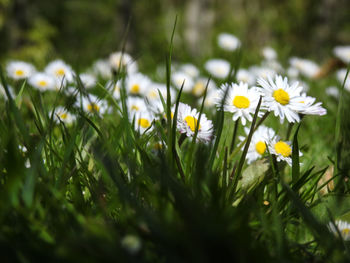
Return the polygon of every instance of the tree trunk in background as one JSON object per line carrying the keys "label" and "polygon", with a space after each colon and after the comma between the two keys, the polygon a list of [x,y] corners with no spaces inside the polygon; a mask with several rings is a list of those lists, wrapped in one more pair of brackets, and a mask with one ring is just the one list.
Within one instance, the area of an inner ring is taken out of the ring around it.
{"label": "tree trunk in background", "polygon": [[197,56],[204,53],[208,52],[211,48],[211,40],[212,30],[214,22],[215,16],[215,12],[211,6],[214,0],[191,0],[187,2],[185,9],[185,25],[184,34],[185,40],[189,50],[193,56]]}

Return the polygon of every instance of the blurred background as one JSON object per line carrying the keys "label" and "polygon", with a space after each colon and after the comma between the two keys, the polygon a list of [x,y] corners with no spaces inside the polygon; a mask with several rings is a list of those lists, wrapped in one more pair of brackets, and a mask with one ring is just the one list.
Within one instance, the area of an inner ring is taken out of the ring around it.
{"label": "blurred background", "polygon": [[244,51],[243,64],[249,64],[258,61],[261,48],[266,45],[272,46],[277,50],[282,61],[292,55],[310,58],[322,63],[331,56],[334,45],[345,45],[350,43],[350,0],[251,0],[247,1],[237,0],[90,0],[0,0],[0,59],[2,63],[11,58],[32,62],[40,68],[52,59],[61,58],[78,69],[90,66],[96,59],[107,57],[111,52],[120,50],[124,39],[126,39],[126,51],[140,62],[141,71],[148,72],[163,61],[169,46],[169,42],[176,15],[178,19],[174,44],[174,59],[183,62],[201,63],[218,52],[216,37],[220,32],[227,32],[236,35],[243,43]]}

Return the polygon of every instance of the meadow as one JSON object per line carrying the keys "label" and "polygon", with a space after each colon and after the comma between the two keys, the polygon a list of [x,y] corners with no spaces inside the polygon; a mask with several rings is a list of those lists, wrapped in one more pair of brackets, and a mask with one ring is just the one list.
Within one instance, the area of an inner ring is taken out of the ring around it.
{"label": "meadow", "polygon": [[239,39],[230,33],[220,33],[214,38],[220,53],[201,64],[174,60],[173,42],[176,31],[175,25],[168,42],[168,51],[162,64],[144,74],[138,67],[139,60],[122,48],[105,57],[97,58],[91,67],[78,71],[59,58],[41,67],[22,61],[9,59],[1,66],[0,171],[0,245],[2,262],[209,262],[226,261],[249,262],[349,262],[350,218],[349,169],[349,143],[350,119],[348,115],[350,46],[335,46],[329,60],[322,65],[301,57],[291,57],[286,61],[279,61],[277,51],[269,46],[260,47],[259,63],[242,66],[242,60],[248,52]]}

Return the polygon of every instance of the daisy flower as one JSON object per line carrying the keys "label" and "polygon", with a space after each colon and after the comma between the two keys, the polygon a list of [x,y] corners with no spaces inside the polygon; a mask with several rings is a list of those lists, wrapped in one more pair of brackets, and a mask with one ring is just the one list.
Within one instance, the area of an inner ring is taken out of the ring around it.
{"label": "daisy flower", "polygon": [[61,121],[68,125],[74,122],[76,118],[75,115],[73,115],[67,111],[64,107],[58,106],[60,107],[55,108],[54,111],[54,116],[53,116],[56,123],[60,123]]}
{"label": "daisy flower", "polygon": [[96,61],[95,61],[93,65],[93,71],[96,76],[99,76],[103,78],[104,79],[108,79],[112,77],[112,72],[111,67],[108,61],[106,60],[101,59]]}
{"label": "daisy flower", "polygon": [[263,67],[253,66],[249,68],[249,71],[254,75],[256,79],[258,78],[262,78],[266,79],[270,76],[272,76],[276,74],[276,72],[275,70],[268,67]]}
{"label": "daisy flower", "polygon": [[79,108],[81,104],[84,111],[89,114],[97,114],[101,116],[102,115],[107,111],[108,107],[107,101],[101,100],[97,97],[93,95],[89,95],[88,97],[83,97],[82,100],[77,102],[76,104]]}
{"label": "daisy flower", "polygon": [[41,91],[51,90],[55,90],[57,87],[57,80],[53,77],[52,76],[45,73],[37,73],[30,77],[28,81],[30,85],[40,90]]}
{"label": "daisy flower", "polygon": [[184,64],[180,67],[179,71],[183,72],[189,76],[193,78],[195,78],[199,76],[199,71],[197,67],[192,64],[187,63],[189,64]]}
{"label": "daisy flower", "polygon": [[[271,154],[275,155],[278,162],[281,161],[285,161],[289,164],[288,165],[292,166],[292,157],[291,159],[292,153],[292,149],[291,142],[281,140],[279,136],[275,136],[275,137],[271,139],[268,143],[269,151]],[[299,154],[300,157],[302,155],[300,151]]]}
{"label": "daisy flower", "polygon": [[183,91],[186,92],[190,92],[192,89],[194,84],[193,79],[191,76],[183,72],[179,71],[176,72],[171,75],[171,77],[172,81],[176,88],[179,89],[183,86]]}
{"label": "daisy flower", "polygon": [[198,97],[203,96],[207,85],[208,84],[208,93],[212,90],[216,89],[216,85],[214,81],[213,80],[209,80],[209,84],[208,81],[208,79],[204,77],[201,77],[196,80],[193,86],[192,91],[191,91],[194,96]]}
{"label": "daisy flower", "polygon": [[[341,69],[336,72],[336,77],[340,84],[342,85],[344,81],[346,74],[347,70],[345,69]],[[350,91],[350,73],[345,82],[345,84],[344,88],[349,91]]]}
{"label": "daisy flower", "polygon": [[118,100],[119,99],[120,99],[121,92],[121,88],[122,82],[123,81],[119,80],[116,82],[113,81],[111,80],[107,82],[105,86],[107,90],[109,90],[111,91],[114,98]]}
{"label": "daisy flower", "polygon": [[339,90],[338,88],[334,86],[329,86],[331,87],[326,88],[325,93],[326,91],[326,94],[335,98],[338,98],[339,96]]}
{"label": "daisy flower", "polygon": [[213,125],[211,121],[207,119],[203,112],[201,116],[200,123],[198,123],[199,113],[196,109],[192,109],[188,104],[179,103],[178,110],[177,127],[180,133],[184,134],[188,137],[193,137],[198,124],[198,130],[197,137],[198,141],[206,143],[210,142],[213,135]]}
{"label": "daisy flower", "polygon": [[319,72],[320,71],[320,67],[314,62],[310,60],[298,58],[296,57],[292,57],[289,61],[290,65],[295,68],[303,75],[306,77],[311,78],[315,77]]}
{"label": "daisy flower", "polygon": [[338,46],[333,49],[333,51],[334,55],[347,64],[350,63],[350,46]]}
{"label": "daisy flower", "polygon": [[147,111],[141,111],[136,113],[132,116],[130,116],[130,121],[134,120],[135,129],[140,131],[140,133],[144,133],[147,129],[147,132],[151,131],[153,129],[152,125],[153,119],[154,121],[154,116]]}
{"label": "daisy flower", "polygon": [[138,66],[137,64],[129,54],[120,52],[116,52],[109,55],[109,63],[112,69],[116,71],[117,72],[121,69],[119,68],[125,69],[128,74],[132,74],[137,72],[138,70]]}
{"label": "daisy flower", "polygon": [[259,94],[256,89],[253,88],[249,89],[247,83],[240,82],[239,84],[232,83],[231,85],[227,84],[224,84],[221,89],[219,98],[217,101],[217,107],[220,108],[223,99],[226,91],[228,89],[227,95],[223,105],[224,111],[233,113],[232,119],[235,121],[240,118],[242,125],[246,125],[246,120],[252,122],[252,116],[255,112],[259,99]]}
{"label": "daisy flower", "polygon": [[[248,165],[249,164],[262,157],[263,155],[266,151],[266,145],[275,135],[274,129],[261,125],[254,133],[251,140],[246,157]],[[248,136],[250,129],[246,128],[244,128],[244,130],[246,134],[246,136]],[[247,138],[243,136],[239,136],[239,140],[242,142]]]}
{"label": "daisy flower", "polygon": [[[159,91],[164,99],[165,100],[166,100],[167,94],[167,88],[165,84],[161,83],[152,82],[148,87],[145,93],[147,99],[152,103],[152,101],[159,100],[160,100],[160,97],[158,91]],[[175,91],[171,86],[170,88],[170,96],[172,101],[174,101],[176,97],[176,95]]]}
{"label": "daisy flower", "polygon": [[96,78],[92,75],[87,73],[83,73],[79,75],[80,78],[84,87],[87,88],[93,88],[96,84]]}
{"label": "daisy flower", "polygon": [[147,111],[147,106],[144,100],[144,99],[137,97],[128,97],[126,101],[126,105],[129,113],[134,114],[134,113],[139,112]]}
{"label": "daisy flower", "polygon": [[230,69],[231,67],[229,62],[225,60],[221,59],[211,59],[206,62],[204,66],[208,73],[212,75],[214,77],[219,79],[223,79],[227,78],[230,72]]}
{"label": "daisy flower", "polygon": [[277,58],[277,52],[271,47],[267,46],[262,49],[262,54],[264,58],[265,59],[270,61],[271,60],[276,60]]}
{"label": "daisy flower", "polygon": [[61,60],[56,60],[51,62],[46,66],[45,70],[45,74],[46,73],[58,79],[59,83],[60,86],[63,79],[67,82],[72,82],[73,80],[73,71],[71,67],[63,61]]}
{"label": "daisy flower", "polygon": [[145,93],[148,87],[151,83],[150,79],[146,76],[140,73],[138,73],[129,75],[128,76],[125,81],[126,85],[126,89],[128,93],[132,95],[136,95],[143,96]]}
{"label": "daisy flower", "polygon": [[300,120],[297,110],[302,108],[300,104],[300,95],[302,88],[296,81],[290,86],[286,77],[283,79],[281,75],[276,75],[274,80],[269,76],[267,80],[262,78],[258,79],[258,83],[261,87],[261,91],[264,97],[264,107],[266,107],[268,111],[273,111],[275,116],[279,116],[282,124],[285,117],[290,123],[299,122]]}
{"label": "daisy flower", "polygon": [[16,80],[28,78],[32,76],[35,72],[36,71],[34,66],[28,63],[20,61],[12,61],[8,63],[6,67],[7,75],[11,78]]}
{"label": "daisy flower", "polygon": [[320,102],[315,103],[316,99],[310,96],[307,96],[306,93],[302,93],[301,95],[296,101],[300,103],[301,107],[302,108],[298,108],[298,112],[302,114],[309,115],[319,115],[321,116],[326,115],[327,111],[326,109],[321,106],[323,104]]}
{"label": "daisy flower", "polygon": [[[208,92],[205,99],[204,104],[205,107],[208,108],[215,106],[217,102],[218,98],[219,96],[220,98],[220,90],[216,89],[212,89],[214,90],[208,90]],[[198,103],[200,106],[202,102],[202,98],[198,99]]]}
{"label": "daisy flower", "polygon": [[338,230],[341,235],[342,239],[346,241],[350,240],[350,223],[341,220],[337,220],[333,223],[334,222],[329,222],[328,227],[333,234],[337,236],[338,236]]}
{"label": "daisy flower", "polygon": [[218,35],[218,46],[224,50],[229,51],[233,51],[240,47],[241,45],[241,41],[235,36],[231,34],[227,33],[222,33]]}
{"label": "daisy flower", "polygon": [[254,74],[253,74],[249,71],[245,69],[239,69],[237,72],[236,78],[237,82],[244,82],[248,84],[249,85],[254,85],[256,79]]}

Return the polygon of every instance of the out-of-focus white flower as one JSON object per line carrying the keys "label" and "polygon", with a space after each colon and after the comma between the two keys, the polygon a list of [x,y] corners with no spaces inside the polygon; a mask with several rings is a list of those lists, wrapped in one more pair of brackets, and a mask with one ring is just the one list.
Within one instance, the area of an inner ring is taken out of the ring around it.
{"label": "out-of-focus white flower", "polygon": [[[341,69],[337,71],[336,74],[337,79],[341,85],[343,84],[346,74],[347,70],[345,69]],[[350,74],[349,74],[345,82],[344,88],[349,91],[350,91]]]}
{"label": "out-of-focus white flower", "polygon": [[96,114],[100,116],[102,116],[107,111],[108,107],[107,101],[101,100],[97,97],[93,95],[89,95],[88,97],[83,97],[82,100],[77,102],[76,104],[79,108],[81,103],[82,105],[82,107],[85,112],[89,114]]}
{"label": "out-of-focus white flower", "polygon": [[28,78],[32,76],[35,72],[36,71],[34,66],[31,64],[26,62],[20,61],[10,61],[7,65],[6,67],[7,75],[11,78],[16,80]]}
{"label": "out-of-focus white flower", "polygon": [[257,105],[259,100],[259,94],[256,89],[249,89],[247,83],[240,82],[239,84],[232,83],[231,85],[225,84],[222,87],[220,93],[221,93],[219,98],[217,101],[217,107],[220,108],[223,99],[226,91],[228,89],[227,95],[224,104],[224,111],[233,113],[232,119],[235,121],[240,118],[243,125],[245,125],[247,120],[251,122],[253,118],[252,117],[256,110]]}
{"label": "out-of-focus white flower", "polygon": [[199,71],[197,67],[192,64],[187,63],[189,64],[184,64],[180,67],[179,71],[183,72],[189,76],[193,78],[197,78],[199,75]]}
{"label": "out-of-focus white flower", "polygon": [[256,80],[255,75],[253,74],[249,71],[245,69],[239,69],[236,76],[237,82],[243,82],[248,84],[249,85],[254,85]]}
{"label": "out-of-focus white flower", "polygon": [[34,74],[32,77],[30,77],[28,81],[30,85],[40,90],[40,91],[53,90],[57,89],[57,79],[56,79],[52,76],[48,74],[39,72],[41,73],[39,73]]}
{"label": "out-of-focus white flower", "polygon": [[64,123],[69,125],[74,122],[76,118],[75,115],[74,115],[69,112],[63,107],[60,106],[54,109],[54,111],[53,116],[56,123],[64,122]]}
{"label": "out-of-focus white flower", "polygon": [[338,88],[334,86],[329,86],[331,87],[326,88],[325,93],[326,91],[326,94],[335,98],[338,98],[339,96],[339,90]]}
{"label": "out-of-focus white flower", "polygon": [[108,79],[112,77],[112,72],[111,67],[108,61],[100,59],[101,60],[97,60],[93,65],[93,71],[96,76],[100,76],[104,79]]}
{"label": "out-of-focus white flower", "polygon": [[154,117],[150,112],[146,111],[140,111],[134,114],[135,115],[130,116],[130,121],[134,120],[135,129],[140,131],[140,133],[144,133],[147,129],[147,132],[151,131],[153,127],[151,126],[154,119]]}
{"label": "out-of-focus white flower", "polygon": [[120,69],[121,66],[124,71],[125,69],[128,74],[133,74],[137,72],[138,71],[138,67],[137,62],[133,60],[133,59],[129,54],[120,52],[116,52],[109,55],[109,63],[112,69],[114,69],[117,73]]}
{"label": "out-of-focus white flower", "polygon": [[126,105],[128,109],[129,114],[133,115],[134,114],[138,112],[142,112],[147,111],[147,106],[144,100],[144,99],[137,97],[128,97],[126,101]]}
{"label": "out-of-focus white flower", "polygon": [[221,59],[211,59],[206,62],[204,66],[208,73],[212,75],[214,77],[219,79],[223,79],[227,78],[230,72],[230,64],[228,61]]}
{"label": "out-of-focus white flower", "polygon": [[275,116],[279,116],[282,124],[285,118],[290,122],[299,122],[300,118],[298,114],[298,109],[302,108],[299,102],[300,95],[302,88],[296,81],[290,86],[286,77],[283,79],[281,75],[276,75],[274,80],[270,77],[266,80],[262,78],[258,79],[258,83],[261,87],[261,91],[264,97],[264,105],[268,111],[273,111]]}
{"label": "out-of-focus white flower", "polygon": [[114,98],[118,100],[119,99],[120,99],[121,90],[122,86],[121,86],[123,81],[119,80],[116,82],[115,82],[111,80],[107,82],[105,86],[107,90],[111,91]]}
{"label": "out-of-focus white flower", "polygon": [[289,61],[291,66],[295,68],[303,75],[308,78],[313,78],[319,73],[320,69],[320,67],[314,62],[310,60],[298,58],[296,57],[291,57]]}
{"label": "out-of-focus white flower", "polygon": [[334,55],[347,64],[350,63],[350,46],[338,46],[333,49]]}
{"label": "out-of-focus white flower", "polygon": [[330,222],[328,225],[329,230],[335,235],[337,236],[339,235],[338,232],[338,230],[343,240],[347,241],[350,240],[350,223],[340,220],[336,220],[333,224],[333,222]]}
{"label": "out-of-focus white flower", "polygon": [[51,62],[46,66],[45,71],[45,73],[54,77],[57,78],[60,86],[63,79],[67,82],[72,82],[73,80],[73,71],[71,67],[63,61],[61,60],[56,60]]}
{"label": "out-of-focus white flower", "polygon": [[177,89],[180,89],[183,84],[183,91],[186,92],[190,92],[192,89],[194,84],[193,79],[192,77],[185,73],[180,71],[177,71],[171,75],[171,78],[173,83]]}
{"label": "out-of-focus white flower", "polygon": [[[6,101],[8,99],[5,89],[1,83],[0,85],[0,97],[4,97]],[[9,90],[9,92],[12,97],[13,98],[15,94],[11,86],[7,85],[7,86]]]}
{"label": "out-of-focus white flower", "polygon": [[[148,87],[145,93],[146,97],[150,102],[151,103],[155,100],[160,100],[159,91],[160,93],[165,101],[166,101],[167,95],[167,88],[165,84],[161,83],[152,82]],[[176,98],[176,94],[175,90],[171,87],[170,88],[170,93],[171,101],[174,101]]]}
{"label": "out-of-focus white flower", "polygon": [[[265,126],[261,125],[253,134],[248,150],[246,157],[248,165],[249,164],[250,164],[254,161],[262,157],[263,155],[266,151],[266,144],[274,138],[275,134],[274,130]],[[244,130],[246,134],[246,136],[248,136],[250,129],[249,129],[245,127]],[[247,138],[243,136],[239,136],[239,140],[242,142]]]}
{"label": "out-of-focus white flower", "polygon": [[204,95],[205,90],[207,85],[208,85],[208,88],[207,93],[208,93],[212,90],[216,89],[217,88],[215,83],[213,80],[209,80],[209,84],[207,78],[202,77],[197,79],[196,79],[192,89],[192,94],[195,96],[199,97],[203,95]]}
{"label": "out-of-focus white flower", "polygon": [[289,78],[294,79],[298,78],[299,74],[299,70],[298,69],[293,67],[289,67],[287,70],[287,74]]}
{"label": "out-of-focus white flower", "polygon": [[83,73],[79,75],[80,78],[84,87],[87,88],[93,88],[96,84],[96,78],[92,75],[87,73]]}
{"label": "out-of-focus white flower", "polygon": [[128,251],[129,253],[134,255],[135,254],[139,252],[141,248],[141,241],[137,236],[133,235],[127,235],[122,239],[121,243],[122,247]]}
{"label": "out-of-focus white flower", "polygon": [[227,33],[222,33],[218,35],[218,46],[224,50],[229,51],[233,51],[240,47],[241,45],[241,41],[235,36],[231,34]]}
{"label": "out-of-focus white flower", "polygon": [[188,104],[179,103],[178,108],[177,123],[177,127],[180,133],[186,134],[187,137],[193,137],[198,126],[197,140],[202,142],[209,143],[213,136],[213,125],[211,121],[207,119],[203,112],[201,116],[200,123],[198,123],[199,113],[196,109],[192,109]]}
{"label": "out-of-focus white flower", "polygon": [[256,79],[261,78],[267,79],[269,76],[271,77],[275,75],[276,73],[276,71],[270,68],[266,67],[263,67],[253,66],[249,68],[249,71],[254,75]]}
{"label": "out-of-focus white flower", "polygon": [[267,46],[262,49],[262,53],[263,57],[267,60],[276,60],[277,58],[277,52],[271,47]]}
{"label": "out-of-focus white flower", "polygon": [[[207,95],[205,99],[204,106],[208,108],[212,107],[217,104],[220,96],[220,90],[218,89],[214,89],[209,91],[208,91]],[[198,103],[200,106],[202,102],[202,98],[198,99]]]}
{"label": "out-of-focus white flower", "polygon": [[151,80],[146,76],[140,73],[135,73],[137,74],[132,74],[128,75],[125,81],[126,85],[126,89],[129,95],[135,95],[144,96],[146,91],[151,83]]}

